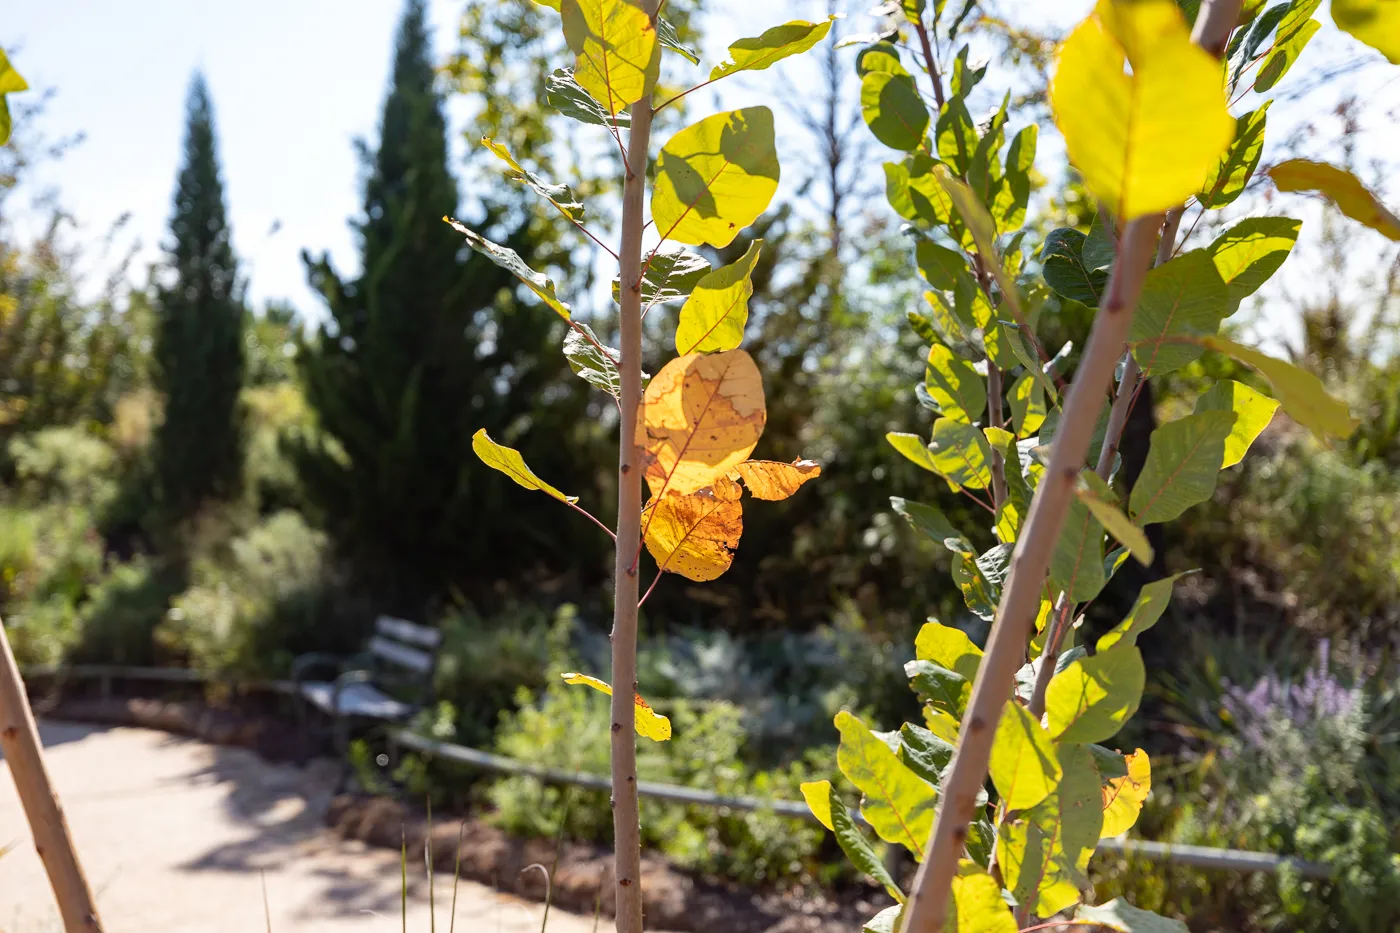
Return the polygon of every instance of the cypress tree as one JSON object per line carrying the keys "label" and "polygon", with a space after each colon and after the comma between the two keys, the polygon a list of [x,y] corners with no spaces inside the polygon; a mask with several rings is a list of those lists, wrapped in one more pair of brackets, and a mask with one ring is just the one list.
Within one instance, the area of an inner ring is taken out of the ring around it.
{"label": "cypress tree", "polygon": [[158,495],[168,518],[188,517],[206,499],[231,496],[239,486],[242,458],[242,436],[239,397],[243,376],[242,334],[244,311],[220,175],[212,103],[203,76],[195,74],[187,96],[184,158],[174,193],[165,275],[156,289],[155,380],[165,399],[164,419],[155,436],[155,475]]}
{"label": "cypress tree", "polygon": [[[448,164],[447,131],[422,0],[409,0],[399,26],[389,92],[383,106],[378,149],[360,145],[366,169],[363,212],[356,222],[362,270],[356,279],[341,279],[326,258],[305,257],[313,286],[324,296],[330,316],[298,355],[308,399],[318,418],[319,436],[298,442],[292,449],[307,497],[361,586],[405,612],[420,612],[428,600],[475,580],[496,580],[521,573],[510,540],[517,518],[537,504],[508,494],[491,471],[480,468],[471,451],[471,434],[479,427],[510,439],[512,422],[528,421],[545,410],[546,387],[569,377],[560,351],[561,329],[537,308],[514,309],[509,275],[465,248],[441,218],[458,213],[459,191]],[[527,218],[499,236],[528,259],[533,243]],[[500,229],[506,209],[488,207],[486,223]],[[568,463],[557,441],[541,463]],[[582,418],[580,413],[548,411],[544,418]],[[560,549],[571,546],[572,530],[551,543]],[[488,540],[482,529],[513,529]]]}

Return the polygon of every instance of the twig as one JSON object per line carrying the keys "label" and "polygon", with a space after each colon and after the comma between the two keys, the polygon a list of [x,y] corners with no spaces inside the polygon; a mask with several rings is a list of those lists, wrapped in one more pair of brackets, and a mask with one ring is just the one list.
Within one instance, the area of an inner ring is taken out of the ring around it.
{"label": "twig", "polygon": [[926,68],[932,81],[935,97],[940,112],[945,104],[945,100],[940,76],[932,49],[929,34],[921,19],[916,25],[916,30],[920,39],[925,60]]}

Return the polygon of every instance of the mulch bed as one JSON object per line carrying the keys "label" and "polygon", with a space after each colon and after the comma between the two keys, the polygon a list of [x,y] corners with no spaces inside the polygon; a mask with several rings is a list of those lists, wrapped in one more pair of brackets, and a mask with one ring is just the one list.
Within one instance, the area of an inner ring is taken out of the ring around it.
{"label": "mulch bed", "polygon": [[[544,901],[575,913],[613,915],[612,851],[589,843],[567,842],[556,848],[555,839],[516,839],[482,819],[434,823],[430,837],[426,815],[396,799],[345,794],[333,799],[326,815],[327,825],[341,837],[398,850],[405,839],[411,852],[430,851],[435,869],[451,874],[460,859],[461,876],[528,899]],[[708,880],[670,866],[664,858],[646,853],[642,863],[642,887],[647,928],[694,933],[850,933],[884,906],[856,891],[842,898],[781,892],[760,892]],[[149,728],[193,738],[213,744],[248,748],[271,761],[299,760],[303,748],[295,727],[276,717],[232,708],[215,708],[196,700],[129,698],[76,698],[43,704],[43,714],[58,719]],[[548,870],[549,882],[542,871],[526,869],[535,864]]]}

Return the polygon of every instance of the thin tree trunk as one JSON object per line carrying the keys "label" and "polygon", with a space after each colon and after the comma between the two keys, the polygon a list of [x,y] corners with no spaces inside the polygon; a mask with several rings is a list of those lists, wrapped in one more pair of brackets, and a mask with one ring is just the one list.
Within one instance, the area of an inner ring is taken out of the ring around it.
{"label": "thin tree trunk", "polygon": [[0,748],[3,752],[32,832],[35,846],[47,873],[58,904],[66,933],[100,933],[102,927],[93,897],[72,842],[58,797],[51,784],[44,764],[38,731],[20,674],[2,623],[0,623]]}
{"label": "thin tree trunk", "polygon": [[[637,622],[638,618],[642,472],[636,449],[636,428],[642,400],[641,371],[641,257],[644,206],[653,100],[649,92],[632,105],[624,182],[619,255],[620,291],[620,420],[618,516],[616,528],[615,602],[612,646],[611,759],[615,845],[616,933],[643,933],[640,867],[641,841],[636,769],[635,703]],[[655,19],[659,0],[646,0],[646,11]]]}

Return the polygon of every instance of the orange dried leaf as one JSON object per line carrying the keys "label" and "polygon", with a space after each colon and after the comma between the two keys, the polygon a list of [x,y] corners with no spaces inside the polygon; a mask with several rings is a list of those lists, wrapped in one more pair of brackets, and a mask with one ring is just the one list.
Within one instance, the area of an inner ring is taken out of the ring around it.
{"label": "orange dried leaf", "polygon": [[812,460],[799,460],[789,463],[771,461],[749,460],[737,465],[735,471],[756,498],[767,500],[780,500],[790,497],[806,482],[821,475],[821,466]]}
{"label": "orange dried leaf", "polygon": [[699,582],[716,579],[730,567],[742,532],[741,486],[725,477],[720,477],[713,485],[685,495],[667,493],[648,504],[645,522],[645,544],[661,570],[673,572]]}
{"label": "orange dried leaf", "polygon": [[648,384],[638,416],[637,439],[638,454],[653,496],[665,493],[690,494],[726,476],[753,451],[765,427],[766,411],[761,375],[750,355],[742,349],[710,354],[689,354],[670,361]]}
{"label": "orange dried leaf", "polygon": [[[649,704],[638,694],[634,694],[635,702],[635,726],[637,733],[654,741],[665,741],[671,738],[671,725],[668,718],[655,712]],[[611,686],[602,680],[592,676],[574,672],[568,672],[561,675],[566,683],[587,685],[609,696],[613,693]]]}

